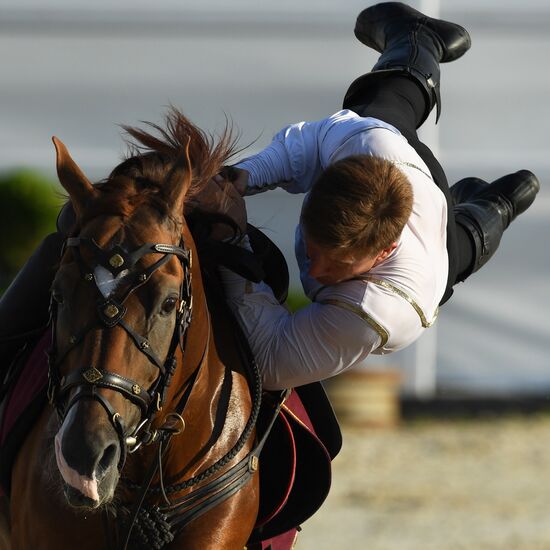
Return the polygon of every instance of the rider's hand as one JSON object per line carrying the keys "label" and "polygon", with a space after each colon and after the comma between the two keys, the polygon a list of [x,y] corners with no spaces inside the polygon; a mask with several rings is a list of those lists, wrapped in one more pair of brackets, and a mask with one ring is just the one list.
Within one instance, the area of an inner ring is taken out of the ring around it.
{"label": "rider's hand", "polygon": [[234,166],[227,166],[222,169],[221,173],[214,178],[220,178],[225,179],[231,181],[241,196],[244,196],[246,192],[249,175],[249,172],[243,169],[232,167]]}
{"label": "rider's hand", "polygon": [[[247,214],[244,200],[234,184],[219,174],[209,181],[201,191],[197,195],[193,197],[194,209],[208,213],[225,215],[233,221],[239,229],[243,236],[246,232]],[[213,227],[211,237],[216,240],[223,240],[230,239],[235,236],[232,227],[223,223],[215,223]]]}

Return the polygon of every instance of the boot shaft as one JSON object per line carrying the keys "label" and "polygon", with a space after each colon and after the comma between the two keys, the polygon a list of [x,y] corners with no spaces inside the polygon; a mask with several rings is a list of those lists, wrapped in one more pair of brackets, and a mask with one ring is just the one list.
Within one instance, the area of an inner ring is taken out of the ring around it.
{"label": "boot shaft", "polygon": [[437,121],[441,111],[440,82],[439,63],[452,61],[462,56],[469,48],[471,44],[468,32],[459,25],[441,20],[430,18],[408,6],[395,2],[390,2],[376,5],[368,8],[358,15],[355,31],[356,37],[363,43],[382,54],[370,73],[365,74],[352,83],[344,99],[344,109],[357,104],[363,90],[389,73],[401,73],[412,78],[423,91],[425,98],[424,113],[417,127],[421,125],[428,116],[432,108],[437,105]]}

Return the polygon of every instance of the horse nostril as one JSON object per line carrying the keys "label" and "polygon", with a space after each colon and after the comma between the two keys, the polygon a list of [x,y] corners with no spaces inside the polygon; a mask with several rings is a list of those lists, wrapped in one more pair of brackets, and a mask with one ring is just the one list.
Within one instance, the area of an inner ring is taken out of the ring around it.
{"label": "horse nostril", "polygon": [[98,477],[102,477],[102,474],[108,470],[110,466],[112,466],[116,458],[117,450],[117,445],[113,443],[106,447],[100,460],[98,464]]}

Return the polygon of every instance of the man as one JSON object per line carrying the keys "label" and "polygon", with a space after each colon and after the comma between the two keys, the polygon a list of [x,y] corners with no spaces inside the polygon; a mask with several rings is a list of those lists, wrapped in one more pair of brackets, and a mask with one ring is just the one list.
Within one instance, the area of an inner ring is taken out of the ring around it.
{"label": "man", "polygon": [[[502,233],[514,218],[530,206],[540,186],[534,175],[524,170],[488,184],[474,178],[462,180],[449,191],[444,172],[427,147],[420,142],[415,132],[436,104],[439,112],[439,63],[453,61],[465,53],[471,44],[468,33],[457,25],[426,17],[401,3],[385,3],[368,8],[359,15],[355,33],[360,40],[383,54],[373,70],[356,80],[348,90],[344,104],[345,109],[320,122],[295,124],[279,133],[267,149],[237,165],[238,183],[249,194],[279,185],[294,193],[308,192],[297,233],[297,255],[306,292],[315,303],[293,315],[280,305],[266,285],[253,285],[229,271],[224,270],[228,298],[246,332],[262,372],[267,390],[296,386],[332,376],[360,362],[371,353],[389,353],[410,344],[435,321],[438,305],[450,297],[453,285],[479,269],[496,252]],[[48,318],[49,287],[64,237],[59,231],[47,237],[0,299],[0,341],[2,354],[8,358],[26,337],[41,331]],[[230,211],[212,196],[208,210]],[[221,199],[226,199],[226,185],[219,181]],[[60,217],[71,215],[66,207]]]}
{"label": "man", "polygon": [[364,360],[371,353],[386,354],[409,345],[435,322],[439,305],[451,297],[453,286],[481,268],[496,251],[502,235],[513,219],[531,205],[540,186],[535,176],[526,170],[507,175],[490,184],[468,177],[449,189],[442,167],[415,133],[435,105],[440,114],[440,63],[454,61],[470,48],[470,38],[466,30],[455,24],[430,18],[403,4],[391,2],[369,7],[358,16],[355,33],[359,40],[382,54],[372,71],[354,81],[345,95],[344,110],[318,122],[294,124],[282,130],[264,151],[237,164],[237,188],[244,194],[259,193],[278,186],[292,193],[306,193],[296,238],[296,252],[305,292],[314,303],[292,315],[279,304],[266,284],[251,285],[229,270],[222,270],[228,299],[248,337],[268,390],[296,386],[330,377]]}

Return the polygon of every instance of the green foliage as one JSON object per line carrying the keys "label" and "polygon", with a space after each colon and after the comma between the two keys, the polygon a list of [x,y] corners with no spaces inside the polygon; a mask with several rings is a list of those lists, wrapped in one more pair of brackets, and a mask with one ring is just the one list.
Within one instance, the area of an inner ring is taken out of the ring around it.
{"label": "green foliage", "polygon": [[55,230],[55,224],[58,212],[63,202],[57,183],[35,171],[27,169],[21,169],[0,175],[0,235],[2,235],[2,247],[0,247],[0,289],[6,288],[10,281],[43,238]]}
{"label": "green foliage", "polygon": [[310,301],[301,291],[291,290],[289,293],[286,303],[290,310],[294,312],[308,305]]}

